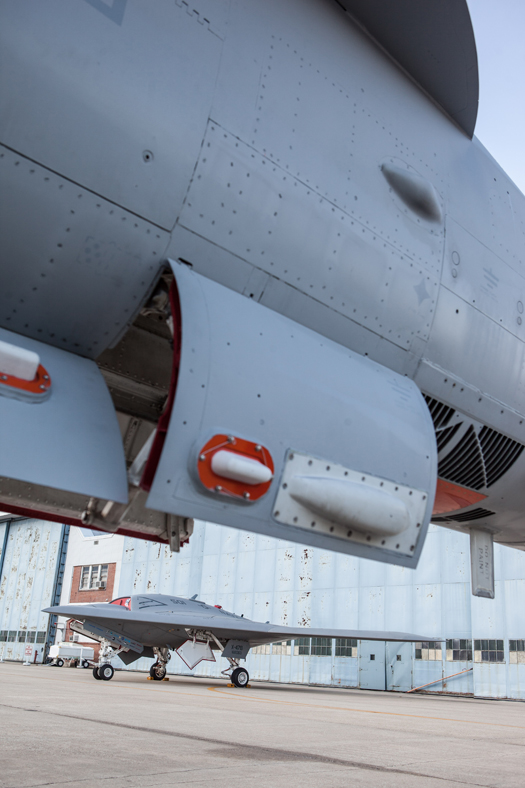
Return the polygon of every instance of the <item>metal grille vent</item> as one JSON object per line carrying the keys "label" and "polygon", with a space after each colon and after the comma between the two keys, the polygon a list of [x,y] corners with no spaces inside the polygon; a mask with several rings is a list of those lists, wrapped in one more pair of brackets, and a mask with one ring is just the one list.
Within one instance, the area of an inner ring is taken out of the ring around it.
{"label": "metal grille vent", "polygon": [[437,447],[438,453],[445,447],[454,436],[461,425],[461,422],[457,422],[455,425],[436,431],[436,435]]}
{"label": "metal grille vent", "polygon": [[442,455],[445,448],[463,426],[465,431],[456,444],[445,456],[441,456],[438,467],[438,475],[444,479],[477,490],[493,485],[507,472],[520,456],[525,446],[486,426],[480,429],[472,424],[467,427],[468,422],[456,420],[456,424],[450,425],[450,421],[456,413],[454,409],[427,395],[423,395],[430,411],[436,434],[438,454]]}
{"label": "metal grille vent", "polygon": [[451,521],[460,522],[468,522],[473,520],[484,519],[494,515],[495,513],[481,508],[477,508],[460,514],[435,517],[432,518],[432,522],[438,523],[441,522],[445,523]]}
{"label": "metal grille vent", "polygon": [[443,478],[472,489],[478,490],[485,486],[485,475],[481,449],[474,427],[471,424],[462,438],[445,457],[440,460],[438,467],[438,475]]}
{"label": "metal grille vent", "polygon": [[487,427],[483,427],[479,434],[478,438],[481,446],[485,468],[487,487],[489,487],[505,474],[522,453],[524,446],[509,438]]}
{"label": "metal grille vent", "polygon": [[449,407],[428,395],[424,395],[428,408],[429,408],[436,432],[444,427],[446,427],[455,412],[453,408]]}
{"label": "metal grille vent", "polygon": [[450,515],[445,519],[450,520],[457,522],[468,522],[473,520],[477,520],[487,518],[494,515],[495,513],[485,509],[481,508],[477,508],[470,511],[455,515]]}

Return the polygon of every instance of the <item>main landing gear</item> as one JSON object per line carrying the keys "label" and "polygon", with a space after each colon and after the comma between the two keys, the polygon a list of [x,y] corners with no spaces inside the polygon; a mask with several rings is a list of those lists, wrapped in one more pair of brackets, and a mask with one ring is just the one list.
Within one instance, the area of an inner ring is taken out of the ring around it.
{"label": "main landing gear", "polygon": [[247,687],[249,682],[249,676],[248,671],[244,668],[238,667],[232,671],[231,676],[231,681],[236,687],[243,688]]}
{"label": "main landing gear", "polygon": [[[221,672],[221,674],[229,677],[233,686],[240,688],[244,688],[249,687],[249,673],[245,668],[239,666],[239,658],[225,657],[224,652],[225,647],[213,632],[189,630],[187,630],[188,636],[194,638],[198,637],[201,641],[205,639],[209,642],[213,640],[222,654],[229,662],[229,667]],[[157,650],[153,650],[157,653]],[[152,669],[156,666],[154,665]]]}
{"label": "main landing gear", "polygon": [[231,682],[235,687],[244,688],[249,687],[249,673],[244,667],[240,667],[237,659],[228,657],[228,659],[231,667],[221,672],[227,676],[229,672]]}
{"label": "main landing gear", "polygon": [[171,658],[171,655],[168,647],[159,647],[161,648],[154,647],[153,650],[156,657],[156,661],[150,668],[150,677],[154,680],[162,681],[165,677],[167,672],[167,664]]}

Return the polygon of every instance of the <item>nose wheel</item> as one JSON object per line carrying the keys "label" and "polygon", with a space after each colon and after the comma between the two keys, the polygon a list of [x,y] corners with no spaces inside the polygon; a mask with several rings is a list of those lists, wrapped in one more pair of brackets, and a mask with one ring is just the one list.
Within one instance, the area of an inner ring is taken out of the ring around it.
{"label": "nose wheel", "polygon": [[[117,649],[111,646],[110,642],[104,639],[100,639],[101,645],[99,656],[99,664],[93,668],[93,677],[97,680],[101,680],[108,681],[112,679],[115,671],[109,661],[116,654],[120,653],[121,649]],[[89,667],[89,663],[84,660],[83,667]]]}
{"label": "nose wheel", "polygon": [[114,674],[114,670],[111,664],[107,663],[102,665],[98,667],[98,678],[107,681],[111,680]]}

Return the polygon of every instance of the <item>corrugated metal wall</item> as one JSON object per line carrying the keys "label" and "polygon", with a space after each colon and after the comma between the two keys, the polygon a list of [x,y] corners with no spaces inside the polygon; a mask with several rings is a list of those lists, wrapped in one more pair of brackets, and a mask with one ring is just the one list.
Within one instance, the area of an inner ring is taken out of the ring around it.
{"label": "corrugated metal wall", "polygon": [[[356,657],[336,657],[333,643],[331,655],[272,653],[251,653],[246,664],[253,678],[281,681],[365,687],[383,679],[385,688],[405,690],[473,667],[472,671],[429,689],[471,693],[481,696],[525,698],[525,666],[509,655],[509,639],[525,640],[525,609],[522,602],[525,585],[525,553],[496,546],[496,600],[486,600],[470,596],[469,542],[467,536],[435,526],[430,530],[418,569],[414,571],[304,547],[198,521],[189,546],[173,556],[166,546],[129,538],[123,540],[120,581],[114,595],[155,592],[198,597],[255,620],[294,625],[362,629],[418,631],[430,639],[501,639],[504,644],[504,662],[446,661],[445,643],[438,660],[417,660],[412,644],[374,644],[376,676],[372,675],[369,659],[371,644],[361,643]],[[0,523],[0,550],[8,527],[0,585],[0,629],[10,637],[0,643],[4,659],[23,659],[26,634],[48,631],[48,616],[40,611],[50,604],[56,589],[57,565],[64,539],[64,526],[33,520]],[[217,663],[201,663],[194,672],[199,675],[218,675],[226,666],[225,659]],[[173,672],[190,673],[175,654],[169,667]],[[150,660],[139,660],[131,668],[148,669]]]}
{"label": "corrugated metal wall", "polygon": [[[525,697],[525,665],[509,664],[508,639],[525,639],[525,609],[522,603],[525,580],[525,553],[496,546],[496,600],[471,598],[469,541],[467,536],[436,526],[431,526],[418,568],[414,571],[300,546],[207,523],[198,523],[189,545],[171,557],[167,547],[126,538],[118,595],[149,591],[187,596],[198,593],[199,598],[255,620],[294,625],[417,632],[432,640],[497,638],[505,641],[505,663],[489,664],[446,660],[444,644],[441,661],[415,661],[413,647],[390,644],[383,651],[387,688],[400,689],[416,686],[474,667],[472,671],[429,689],[493,696]],[[250,654],[246,664],[253,678],[350,686],[365,685],[359,657],[336,657],[333,652],[332,657],[272,654]],[[218,675],[227,662],[200,664],[193,673],[200,675]],[[189,672],[175,654],[169,668],[176,673]],[[142,659],[132,667],[146,669],[151,662]]]}
{"label": "corrugated metal wall", "polygon": [[57,563],[65,527],[59,524],[35,520],[18,520],[0,524],[0,546],[4,541],[3,536],[8,528],[0,585],[0,630],[5,634],[6,640],[0,640],[0,652],[6,660],[23,660],[26,640],[32,643],[32,660],[36,649],[41,656],[49,623],[49,615],[41,612],[43,608],[51,604],[56,585]]}

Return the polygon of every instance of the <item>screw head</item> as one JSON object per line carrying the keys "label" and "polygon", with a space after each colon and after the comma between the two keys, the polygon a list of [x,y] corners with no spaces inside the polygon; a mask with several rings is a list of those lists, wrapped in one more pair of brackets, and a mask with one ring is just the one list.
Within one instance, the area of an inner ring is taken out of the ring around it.
{"label": "screw head", "polygon": [[231,435],[230,434],[227,438],[228,443],[234,443],[235,441],[234,437]]}
{"label": "screw head", "polygon": [[262,448],[261,445],[256,445],[255,447],[255,451],[258,452],[260,452]]}
{"label": "screw head", "polygon": [[221,492],[222,491],[222,487],[221,485],[217,485],[215,488],[216,493],[217,492]]}
{"label": "screw head", "polygon": [[205,459],[205,455],[204,454],[200,454],[199,456],[199,460],[202,461],[206,460]]}
{"label": "screw head", "polygon": [[7,380],[8,378],[8,376],[6,375],[1,375],[1,379],[3,380]]}
{"label": "screw head", "polygon": [[250,499],[250,493],[248,492],[244,492],[243,495],[244,498],[246,499]]}
{"label": "screw head", "polygon": [[49,380],[49,374],[48,376],[47,374],[43,376],[43,379],[47,381]]}
{"label": "screw head", "polygon": [[46,388],[47,387],[43,384],[40,384],[39,387],[41,390],[45,390]]}

